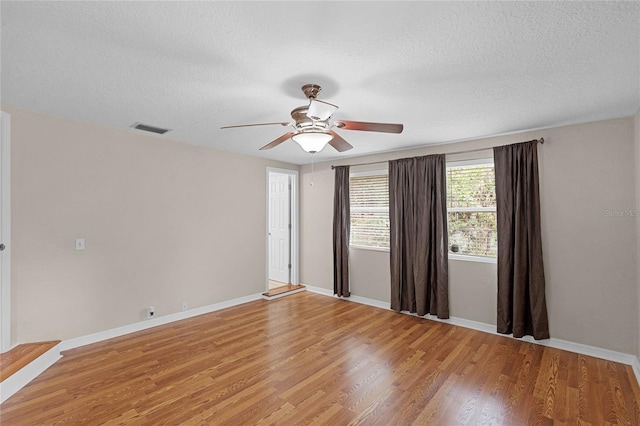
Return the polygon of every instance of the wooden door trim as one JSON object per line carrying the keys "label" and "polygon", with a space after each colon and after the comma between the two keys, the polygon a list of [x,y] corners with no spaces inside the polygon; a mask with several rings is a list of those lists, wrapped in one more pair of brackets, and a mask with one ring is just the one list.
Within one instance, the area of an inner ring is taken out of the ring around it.
{"label": "wooden door trim", "polygon": [[268,286],[269,276],[269,239],[268,235],[269,205],[269,182],[270,173],[285,174],[290,175],[291,191],[291,196],[290,200],[291,208],[291,227],[290,250],[291,263],[290,284],[295,285],[299,285],[299,174],[297,170],[286,169],[271,167],[267,167],[265,177],[266,182],[265,187],[266,200],[265,205],[265,272],[264,285],[265,291],[269,290]]}
{"label": "wooden door trim", "polygon": [[4,111],[0,111],[0,117],[2,124],[1,128],[0,145],[2,166],[1,170],[2,200],[1,204],[2,212],[1,229],[0,234],[5,248],[2,252],[1,260],[0,293],[0,354],[10,350],[12,342],[11,333],[11,218],[11,146],[10,115]]}

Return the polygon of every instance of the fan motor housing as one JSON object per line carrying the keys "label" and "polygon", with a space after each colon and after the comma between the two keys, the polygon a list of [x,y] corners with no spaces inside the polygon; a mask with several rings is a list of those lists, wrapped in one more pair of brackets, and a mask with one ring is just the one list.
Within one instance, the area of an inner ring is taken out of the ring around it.
{"label": "fan motor housing", "polygon": [[291,111],[291,116],[296,123],[295,127],[300,130],[314,129],[323,130],[327,130],[329,127],[327,120],[323,121],[319,120],[318,121],[314,120],[307,116],[308,106],[300,106]]}

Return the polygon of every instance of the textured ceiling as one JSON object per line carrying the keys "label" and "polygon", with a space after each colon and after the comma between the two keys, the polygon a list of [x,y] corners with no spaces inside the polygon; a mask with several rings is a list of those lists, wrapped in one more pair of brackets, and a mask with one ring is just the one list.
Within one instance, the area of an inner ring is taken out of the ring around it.
{"label": "textured ceiling", "polygon": [[290,140],[267,152],[257,149],[289,130],[279,126],[220,130],[223,125],[290,120],[290,110],[307,102],[299,88],[307,82],[323,86],[319,99],[339,105],[334,119],[404,123],[405,129],[401,135],[341,130],[337,131],[356,148],[341,154],[329,147],[314,156],[317,161],[540,128],[633,115],[640,107],[640,2],[114,2],[4,2],[0,2],[1,24],[1,103],[116,128],[128,128],[135,122],[174,129],[162,137],[199,145],[300,164],[310,163],[311,157]]}

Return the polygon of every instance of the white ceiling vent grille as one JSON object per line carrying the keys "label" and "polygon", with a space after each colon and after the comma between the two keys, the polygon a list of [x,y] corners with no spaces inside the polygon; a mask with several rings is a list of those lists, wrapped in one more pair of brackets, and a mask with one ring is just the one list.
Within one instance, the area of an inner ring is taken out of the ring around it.
{"label": "white ceiling vent grille", "polygon": [[130,127],[140,130],[150,132],[158,134],[162,134],[166,133],[171,130],[170,129],[166,129],[153,126],[137,122]]}

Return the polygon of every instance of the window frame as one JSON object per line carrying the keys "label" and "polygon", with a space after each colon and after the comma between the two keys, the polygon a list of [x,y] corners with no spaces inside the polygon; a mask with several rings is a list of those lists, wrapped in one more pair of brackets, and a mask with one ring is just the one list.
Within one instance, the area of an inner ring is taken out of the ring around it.
{"label": "window frame", "polygon": [[[450,244],[449,242],[448,255],[448,259],[452,260],[476,262],[479,263],[497,263],[497,256],[486,256],[452,253],[450,250]],[[493,156],[490,156],[466,160],[462,160],[446,161],[446,168],[453,167],[459,167],[492,164],[495,171],[495,162]],[[450,209],[447,205],[447,225],[449,225],[449,212],[473,212],[482,211],[497,212],[497,207],[460,208],[454,208]],[[449,233],[449,226],[447,226],[448,230]]]}
{"label": "window frame", "polygon": [[[448,251],[448,259],[451,260],[495,264],[497,263],[497,257],[462,254],[456,254]],[[446,161],[446,167],[456,167],[477,165],[490,164],[495,165],[493,156],[488,156],[473,159]],[[356,177],[382,175],[389,175],[388,167],[384,169],[375,169],[364,171],[350,172],[350,177]],[[390,252],[390,248],[376,247],[357,245],[350,242],[349,249],[368,250],[382,252]],[[449,217],[449,211],[496,211],[496,208],[490,207],[468,208],[461,208],[449,209],[447,206],[447,222]],[[350,206],[351,211],[389,211],[389,207],[385,208],[378,207],[364,208],[355,208]]]}
{"label": "window frame", "polygon": [[[364,171],[350,172],[349,177],[351,183],[351,177],[360,177],[373,176],[386,175],[388,180],[389,169],[385,168],[386,169],[376,169]],[[385,212],[389,213],[389,206],[385,207],[354,207],[350,205],[350,212]],[[350,237],[349,248],[352,249],[367,250],[385,252],[390,252],[390,247],[378,247],[358,245],[352,243]],[[350,189],[351,191],[351,184]]]}

